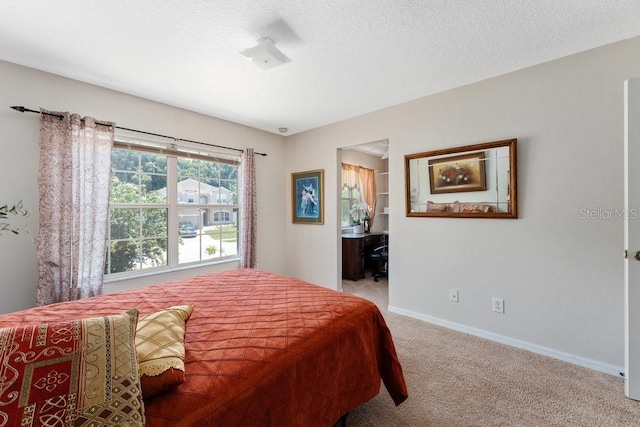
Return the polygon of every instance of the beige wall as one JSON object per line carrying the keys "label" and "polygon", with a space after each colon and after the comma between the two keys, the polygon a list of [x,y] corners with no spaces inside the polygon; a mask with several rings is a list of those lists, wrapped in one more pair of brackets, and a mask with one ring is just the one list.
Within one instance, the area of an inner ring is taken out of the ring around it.
{"label": "beige wall", "polygon": [[[390,305],[392,310],[613,373],[622,369],[624,348],[623,301],[623,218],[584,219],[584,209],[623,209],[623,81],[640,75],[640,37],[627,41],[572,56],[299,134],[287,139],[287,171],[325,168],[327,189],[337,188],[339,147],[388,138],[390,145]],[[404,215],[404,155],[429,150],[505,139],[518,137],[519,220],[409,218]],[[339,228],[336,196],[326,193],[326,225],[312,227],[287,224],[288,273],[335,289],[339,287]],[[504,298],[505,314],[492,313],[492,297]],[[448,301],[449,289],[459,289],[460,303]]]}
{"label": "beige wall", "polygon": [[[283,137],[180,109],[5,62],[0,63],[0,204],[9,203],[22,199],[26,207],[34,213],[28,220],[29,236],[2,235],[0,242],[0,313],[34,306],[37,277],[34,240],[37,233],[38,188],[37,184],[39,119],[37,114],[21,114],[8,108],[13,105],[73,112],[115,122],[121,126],[238,148],[253,147],[256,151],[268,153],[268,157],[256,156],[258,207],[258,264],[260,268],[281,273],[286,271],[283,238],[286,218],[282,211],[285,204],[284,143]],[[107,292],[177,279],[195,274],[193,270],[183,270],[169,274],[148,276],[138,280],[110,283],[104,287]],[[200,269],[195,272],[202,273],[238,267],[237,261]]]}
{"label": "beige wall", "polygon": [[378,172],[382,171],[386,171],[387,165],[388,164],[387,160],[353,149],[349,148],[344,148],[341,153],[342,157],[342,162],[371,169],[372,169]]}
{"label": "beige wall", "polygon": [[[259,268],[282,272],[334,289],[340,288],[340,224],[339,201],[341,148],[382,139],[390,141],[390,309],[611,372],[623,368],[623,225],[620,216],[584,220],[583,210],[621,210],[623,202],[623,83],[626,78],[640,76],[640,37],[379,111],[287,138],[279,136],[0,61],[0,130],[0,204],[22,199],[33,212],[37,206],[38,115],[16,113],[6,106],[17,105],[72,111],[135,128],[238,147],[251,146],[270,155],[258,158]],[[518,137],[520,220],[408,218],[404,215],[404,154],[502,139]],[[33,240],[37,229],[37,214],[28,219],[29,236],[2,236],[0,246],[0,313],[32,306],[37,275]],[[325,169],[325,225],[291,224],[290,172]],[[191,270],[109,285],[108,292],[191,275]],[[506,314],[491,313],[491,297],[504,297]],[[459,289],[460,303],[448,302],[448,290]],[[237,266],[227,265],[206,271]]]}

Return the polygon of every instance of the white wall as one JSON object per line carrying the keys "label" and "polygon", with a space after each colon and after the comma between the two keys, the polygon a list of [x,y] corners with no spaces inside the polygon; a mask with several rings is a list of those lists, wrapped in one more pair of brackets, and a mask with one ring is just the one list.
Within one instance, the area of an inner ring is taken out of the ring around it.
{"label": "white wall", "polygon": [[[22,105],[35,109],[42,107],[51,110],[68,111],[116,122],[120,126],[238,148],[251,147],[257,151],[268,153],[268,157],[256,156],[258,207],[258,268],[281,273],[285,271],[284,246],[283,238],[286,218],[283,212],[285,190],[284,137],[128,95],[5,62],[0,63],[0,204],[13,203],[22,199],[26,207],[34,213],[28,220],[29,236],[3,235],[0,239],[0,307],[0,313],[27,308],[34,305],[37,280],[34,239],[37,233],[38,187],[37,183],[38,161],[39,115],[35,114],[22,114],[9,109],[9,105]],[[184,270],[169,274],[148,276],[139,280],[113,283],[104,286],[108,292],[176,279],[199,273],[238,267],[237,262],[194,270]]]}
{"label": "white wall", "polygon": [[[640,38],[636,38],[334,124],[287,138],[287,171],[325,168],[327,189],[335,188],[338,174],[337,148],[387,138],[390,143],[390,306],[396,311],[529,345],[609,371],[623,368],[623,223],[620,217],[585,220],[582,209],[621,209],[623,205],[623,81],[630,77],[640,76]],[[407,218],[404,213],[404,155],[411,153],[518,137],[519,220],[440,218]],[[325,226],[287,225],[288,273],[338,289],[336,246],[339,239],[336,196],[327,193]],[[506,313],[500,315],[491,311],[492,296],[504,297]],[[448,302],[448,290],[459,289],[460,303]]]}

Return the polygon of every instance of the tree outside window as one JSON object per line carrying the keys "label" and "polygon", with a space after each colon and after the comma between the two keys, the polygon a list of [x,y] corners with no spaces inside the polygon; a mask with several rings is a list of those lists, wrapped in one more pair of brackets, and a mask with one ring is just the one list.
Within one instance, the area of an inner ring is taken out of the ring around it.
{"label": "tree outside window", "polygon": [[[186,263],[195,264],[222,258],[234,258],[238,256],[238,229],[239,207],[237,203],[237,180],[238,164],[179,157],[164,154],[117,147],[112,150],[112,165],[109,238],[105,274],[132,272],[154,268],[173,268]],[[220,193],[225,193],[224,214],[214,215],[221,210]],[[174,176],[173,182],[169,182],[168,176]],[[168,230],[176,230],[173,236]],[[171,201],[168,194],[174,194]]]}

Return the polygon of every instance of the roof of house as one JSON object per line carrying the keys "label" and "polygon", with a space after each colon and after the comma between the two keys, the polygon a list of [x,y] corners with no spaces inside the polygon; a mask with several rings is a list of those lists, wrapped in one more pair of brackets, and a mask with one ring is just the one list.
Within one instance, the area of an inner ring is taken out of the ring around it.
{"label": "roof of house", "polygon": [[[223,187],[218,187],[207,184],[196,180],[192,178],[187,178],[177,183],[178,192],[198,192],[201,194],[229,194],[233,192]],[[166,187],[164,187],[156,191],[165,196],[166,192]]]}

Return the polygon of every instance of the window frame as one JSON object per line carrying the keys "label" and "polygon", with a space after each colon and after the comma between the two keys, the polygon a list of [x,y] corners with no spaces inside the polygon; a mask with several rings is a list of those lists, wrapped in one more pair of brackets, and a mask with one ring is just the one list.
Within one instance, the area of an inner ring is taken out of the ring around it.
{"label": "window frame", "polygon": [[[199,203],[187,203],[178,201],[178,157],[188,158],[192,159],[231,165],[238,167],[238,175],[240,167],[240,156],[223,156],[219,153],[200,150],[196,153],[174,149],[166,149],[116,140],[111,150],[119,149],[166,156],[167,163],[166,178],[166,204],[150,204],[146,203],[130,204],[113,204],[110,200],[110,207],[114,206],[120,208],[150,208],[167,209],[167,236],[166,265],[112,273],[105,271],[104,279],[105,283],[138,278],[145,276],[232,262],[236,262],[241,259],[240,232],[240,213],[242,208],[239,201],[235,204],[225,204],[224,208],[231,212],[231,221],[233,218],[233,211],[237,210],[237,253],[229,256],[220,256],[208,259],[179,263],[179,228],[180,218],[179,213],[181,209],[205,208],[210,209],[224,209],[218,204],[203,205]],[[108,219],[108,225],[107,258],[111,242],[111,208]],[[236,176],[236,184],[239,192],[239,175]],[[109,259],[105,258],[105,270]],[[198,232],[200,239],[201,227]]]}
{"label": "window frame", "polygon": [[[343,184],[342,190],[346,188],[348,189],[349,193],[349,198],[342,197],[342,191],[341,192],[341,208],[345,207],[344,206],[343,202],[346,201],[348,202],[349,206],[346,212],[348,217],[351,218],[349,212],[354,203],[359,203],[363,200],[362,196],[362,192],[357,185],[352,187],[347,186],[347,184]],[[341,228],[348,228],[352,226],[352,224],[346,225],[342,224],[342,219],[341,220]],[[353,191],[354,189],[358,190],[358,196],[356,199],[353,195]],[[344,216],[345,212],[343,210],[341,218]]]}

